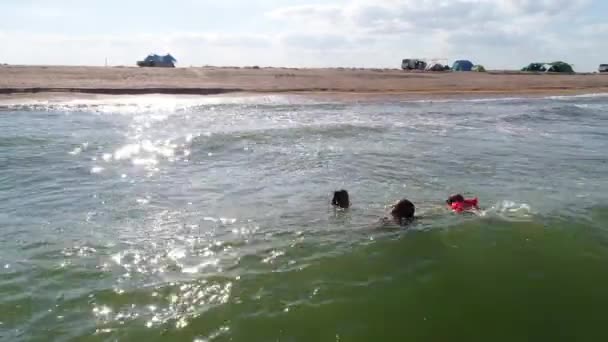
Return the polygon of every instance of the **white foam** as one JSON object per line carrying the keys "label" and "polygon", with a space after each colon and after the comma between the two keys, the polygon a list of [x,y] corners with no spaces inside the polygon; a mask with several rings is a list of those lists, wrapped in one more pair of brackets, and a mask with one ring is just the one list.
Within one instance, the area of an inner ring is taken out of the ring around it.
{"label": "white foam", "polygon": [[138,166],[154,166],[158,164],[158,160],[157,160],[154,158],[135,158],[133,159],[132,160],[132,164]]}
{"label": "white foam", "polygon": [[135,201],[139,204],[149,204],[149,199],[145,198],[139,198]]}
{"label": "white foam", "polygon": [[568,100],[582,98],[599,98],[608,97],[608,93],[589,93],[591,94],[570,95],[556,96],[552,96],[546,97],[546,99],[559,100]]}
{"label": "white foam", "polygon": [[86,143],[83,143],[79,146],[73,149],[69,154],[73,155],[77,155],[84,151],[86,151],[88,148],[88,142],[84,142]]}
{"label": "white foam", "polygon": [[97,174],[101,173],[104,169],[104,168],[99,166],[95,166],[91,168],[90,172],[93,174]]}
{"label": "white foam", "polygon": [[128,144],[118,149],[114,152],[114,159],[116,160],[120,160],[129,159],[133,156],[139,154],[141,150],[141,148],[140,144]]}
{"label": "white foam", "polygon": [[599,98],[608,97],[608,93],[590,93],[592,94],[568,95],[562,95],[538,97],[514,97],[476,98],[469,98],[463,99],[459,98],[437,99],[406,100],[398,101],[402,103],[477,103],[500,102],[530,101],[551,100],[560,100],[564,101],[585,98]]}
{"label": "white foam", "polygon": [[490,208],[481,212],[481,216],[486,216],[491,213],[495,213],[502,217],[506,219],[515,220],[526,220],[533,216],[535,212],[529,204],[525,203],[519,203],[514,201],[508,200],[504,200],[496,204]]}
{"label": "white foam", "polygon": [[475,103],[498,102],[508,102],[529,100],[540,99],[542,98],[520,97],[498,97],[494,98],[474,98],[458,99],[454,98],[444,99],[432,99],[410,100],[405,100],[399,102],[403,103]]}
{"label": "white foam", "polygon": [[49,110],[95,112],[105,114],[122,114],[155,113],[155,120],[165,120],[167,116],[156,114],[160,112],[173,112],[199,106],[207,106],[227,104],[244,105],[271,104],[283,104],[316,102],[301,96],[293,95],[261,95],[255,94],[251,95],[211,95],[205,96],[149,94],[151,95],[121,95],[97,96],[93,98],[79,99],[63,98],[65,99],[42,100],[38,99],[0,100],[0,105],[9,108],[25,108]]}

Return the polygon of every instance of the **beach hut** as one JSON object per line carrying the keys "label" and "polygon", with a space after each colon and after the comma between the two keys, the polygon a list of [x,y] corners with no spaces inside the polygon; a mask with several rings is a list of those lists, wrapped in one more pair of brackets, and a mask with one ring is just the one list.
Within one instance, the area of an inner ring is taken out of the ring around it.
{"label": "beach hut", "polygon": [[467,60],[458,60],[454,62],[452,68],[453,71],[471,71],[474,65],[471,61]]}
{"label": "beach hut", "polygon": [[472,71],[477,72],[486,72],[486,70],[484,66],[482,65],[474,65],[472,69]]}
{"label": "beach hut", "polygon": [[149,54],[144,60],[136,62],[139,67],[165,67],[174,68],[177,61],[172,55],[168,54],[163,56],[155,54]]}

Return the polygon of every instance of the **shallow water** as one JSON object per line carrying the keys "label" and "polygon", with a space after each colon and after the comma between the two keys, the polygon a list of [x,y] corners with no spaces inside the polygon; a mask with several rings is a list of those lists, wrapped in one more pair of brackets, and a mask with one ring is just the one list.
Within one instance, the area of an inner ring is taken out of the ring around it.
{"label": "shallow water", "polygon": [[[0,106],[0,340],[15,341],[77,340],[164,341],[389,341],[600,341],[605,336],[608,278],[608,96],[595,96],[516,99],[348,103],[315,101],[299,97],[192,97],[138,96],[99,100]],[[404,196],[416,203],[420,219],[407,230],[380,226],[388,204]],[[479,215],[455,216],[443,208],[444,198],[456,192],[479,196],[483,210]],[[346,212],[335,211],[328,205],[333,189],[348,188],[354,208]]]}

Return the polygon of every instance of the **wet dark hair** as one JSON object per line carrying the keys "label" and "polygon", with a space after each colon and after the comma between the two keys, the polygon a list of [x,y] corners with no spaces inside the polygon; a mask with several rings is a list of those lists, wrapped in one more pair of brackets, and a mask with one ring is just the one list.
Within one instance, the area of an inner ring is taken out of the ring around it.
{"label": "wet dark hair", "polygon": [[414,204],[410,201],[406,199],[402,199],[394,205],[391,214],[394,219],[398,220],[401,225],[413,219],[415,212],[415,208]]}
{"label": "wet dark hair", "polygon": [[331,204],[333,205],[344,209],[349,208],[350,204],[348,191],[344,190],[338,190],[340,191],[335,191],[334,194]]}
{"label": "wet dark hair", "polygon": [[458,203],[463,202],[465,201],[464,197],[460,194],[456,194],[451,196],[446,200],[446,202],[449,206],[450,205],[453,203]]}

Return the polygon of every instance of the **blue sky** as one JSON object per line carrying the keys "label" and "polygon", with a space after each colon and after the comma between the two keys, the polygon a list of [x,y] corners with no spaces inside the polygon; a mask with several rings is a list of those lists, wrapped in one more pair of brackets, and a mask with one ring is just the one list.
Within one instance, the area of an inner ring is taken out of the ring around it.
{"label": "blue sky", "polygon": [[261,65],[309,67],[351,66],[374,67],[398,67],[401,58],[412,57],[453,60],[466,57],[490,68],[518,68],[532,61],[564,60],[574,64],[578,71],[592,71],[601,63],[608,63],[608,21],[603,17],[608,11],[608,2],[600,0],[328,0],[324,1],[274,0],[174,0],[170,1],[150,0],[1,0],[0,5],[0,62],[14,64],[104,65],[106,57],[111,65],[130,65],[150,52],[171,52],[178,58],[179,66],[200,65]]}

